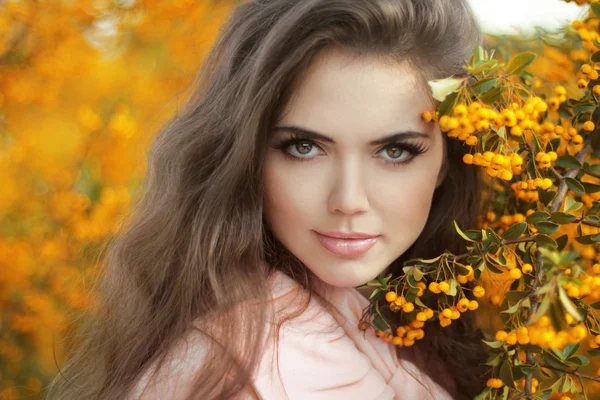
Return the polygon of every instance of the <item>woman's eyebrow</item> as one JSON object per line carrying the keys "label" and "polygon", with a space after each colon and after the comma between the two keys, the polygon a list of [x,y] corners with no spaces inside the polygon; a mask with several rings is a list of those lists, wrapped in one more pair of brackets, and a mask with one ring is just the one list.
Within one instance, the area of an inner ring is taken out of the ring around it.
{"label": "woman's eyebrow", "polygon": [[[369,144],[374,146],[391,143],[406,139],[415,138],[420,138],[431,139],[431,136],[425,133],[409,130],[394,133],[372,141]],[[274,131],[289,132],[311,139],[320,140],[328,143],[335,144],[336,142],[331,138],[318,132],[292,125],[286,125],[284,126],[278,126],[274,128]]]}

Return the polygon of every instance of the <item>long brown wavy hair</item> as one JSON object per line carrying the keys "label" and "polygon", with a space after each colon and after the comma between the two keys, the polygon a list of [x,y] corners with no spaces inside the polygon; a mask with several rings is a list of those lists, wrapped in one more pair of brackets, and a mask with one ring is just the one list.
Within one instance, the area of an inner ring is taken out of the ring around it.
{"label": "long brown wavy hair", "polygon": [[[267,313],[261,305],[269,299],[268,277],[276,268],[294,279],[310,293],[309,271],[275,239],[264,222],[262,173],[268,133],[289,100],[303,72],[322,51],[335,48],[360,57],[376,57],[386,62],[411,65],[419,74],[425,94],[426,81],[461,74],[461,68],[482,41],[482,32],[466,0],[256,0],[239,3],[223,26],[212,49],[193,82],[193,88],[183,107],[160,131],[148,155],[148,169],[143,191],[119,233],[111,238],[100,276],[93,288],[99,300],[64,343],[69,350],[64,364],[46,391],[46,399],[67,400],[124,399],[151,364],[159,370],[177,341],[191,330],[199,330],[211,339],[203,368],[194,372],[194,384],[187,399],[228,399],[248,387],[261,356]],[[445,138],[447,175],[435,192],[428,221],[420,237],[389,269],[399,275],[404,261],[415,257],[432,258],[447,250],[458,254],[465,251],[464,241],[453,232],[452,219],[462,227],[476,227],[480,206],[481,177],[476,169],[461,162],[466,149],[458,140]],[[427,354],[439,356],[454,382],[439,379],[439,383],[453,392],[456,399],[470,399],[485,387],[479,364],[487,358],[471,315],[467,314],[443,330],[436,324],[427,324],[426,337],[411,349],[402,349],[402,357],[411,358],[435,380],[439,371],[428,361]]]}

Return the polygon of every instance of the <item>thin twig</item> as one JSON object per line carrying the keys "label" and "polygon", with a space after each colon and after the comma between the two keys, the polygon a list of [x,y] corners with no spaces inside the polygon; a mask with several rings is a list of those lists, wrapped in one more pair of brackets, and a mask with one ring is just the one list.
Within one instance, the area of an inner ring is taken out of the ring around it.
{"label": "thin twig", "polygon": [[564,369],[547,365],[543,364],[539,364],[540,367],[557,371],[565,373],[576,376],[577,377],[583,379],[591,380],[596,382],[600,382],[600,377],[596,376],[592,376],[579,373],[576,369]]}
{"label": "thin twig", "polygon": [[502,243],[503,245],[507,245],[525,242],[530,242],[535,241],[535,236],[528,236],[528,237],[512,240],[503,241]]}
{"label": "thin twig", "polygon": [[586,388],[584,384],[583,379],[581,376],[578,376],[579,381],[583,392],[584,399],[586,400],[588,399],[587,394]]}
{"label": "thin twig", "polygon": [[574,220],[573,223],[579,223],[590,226],[596,227],[600,227],[600,223],[593,222],[591,221],[585,221],[582,219],[576,219],[578,220]]}

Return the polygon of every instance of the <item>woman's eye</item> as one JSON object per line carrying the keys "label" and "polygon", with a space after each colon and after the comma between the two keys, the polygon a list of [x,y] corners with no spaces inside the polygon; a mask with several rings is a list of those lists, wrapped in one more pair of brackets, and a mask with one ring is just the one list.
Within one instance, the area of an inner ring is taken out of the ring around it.
{"label": "woman's eye", "polygon": [[386,158],[392,161],[397,161],[402,159],[401,157],[405,152],[408,156],[409,155],[408,151],[398,146],[393,145],[395,146],[390,146],[385,148],[381,153],[385,156],[383,157]]}
{"label": "woman's eye", "polygon": [[317,148],[315,144],[310,141],[306,140],[301,140],[294,143],[287,148],[290,154],[299,157],[309,157],[318,154]]}

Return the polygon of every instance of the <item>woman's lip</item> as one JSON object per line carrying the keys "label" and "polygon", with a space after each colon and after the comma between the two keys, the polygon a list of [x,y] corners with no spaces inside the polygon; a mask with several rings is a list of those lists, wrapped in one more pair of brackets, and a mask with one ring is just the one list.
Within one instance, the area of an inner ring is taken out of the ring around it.
{"label": "woman's lip", "polygon": [[379,236],[372,236],[367,238],[357,239],[347,239],[328,236],[315,232],[318,239],[321,244],[325,249],[338,256],[351,257],[362,255],[368,251],[377,243]]}
{"label": "woman's lip", "polygon": [[346,233],[334,231],[330,231],[326,232],[316,232],[324,236],[341,239],[367,239],[374,238],[379,236],[381,235],[374,235],[363,233],[358,232]]}

